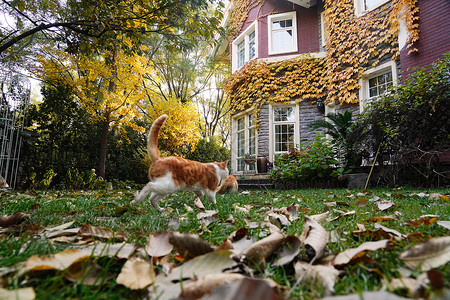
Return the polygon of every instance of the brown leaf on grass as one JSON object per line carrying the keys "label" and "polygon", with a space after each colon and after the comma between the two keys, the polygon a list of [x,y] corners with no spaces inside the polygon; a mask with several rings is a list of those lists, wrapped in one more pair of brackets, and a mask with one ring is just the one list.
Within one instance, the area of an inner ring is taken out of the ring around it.
{"label": "brown leaf on grass", "polygon": [[[243,279],[229,284],[220,286],[213,290],[211,294],[202,298],[204,300],[214,300],[218,299],[225,300],[246,300],[250,299],[267,300],[278,300],[282,299],[279,295],[279,291],[276,291],[277,286],[274,285],[273,281],[265,279],[252,279],[247,277]],[[251,298],[248,296],[251,295]]]}
{"label": "brown leaf on grass", "polygon": [[339,271],[332,266],[328,265],[311,265],[301,261],[299,261],[294,264],[295,272],[295,277],[298,278],[305,275],[309,280],[316,281],[320,284],[325,288],[326,295],[333,294],[334,292],[334,286],[336,279],[339,275]]}
{"label": "brown leaf on grass", "polygon": [[145,246],[145,249],[148,255],[155,257],[159,257],[164,256],[168,254],[172,251],[173,247],[173,246],[169,241],[169,232],[165,231],[161,232],[156,232],[152,234],[149,235],[148,240]]}
{"label": "brown leaf on grass", "polygon": [[52,270],[57,270],[61,271],[66,269],[74,263],[86,259],[90,256],[87,252],[77,249],[68,249],[61,252],[52,255],[44,256],[34,255],[28,258],[22,271],[24,273],[29,271]]}
{"label": "brown leaf on grass", "polygon": [[36,295],[33,288],[32,287],[29,287],[25,288],[21,288],[13,290],[3,289],[5,288],[0,288],[0,299],[11,299],[30,300],[34,300],[36,297]]}
{"label": "brown leaf on grass", "polygon": [[205,295],[211,293],[212,290],[218,286],[231,283],[245,278],[245,276],[241,274],[231,273],[217,273],[213,274],[210,274],[197,279],[188,281],[183,285],[183,289],[180,295],[181,299],[199,299]]}
{"label": "brown leaf on grass", "polygon": [[[330,214],[329,210],[328,212],[326,212],[321,214],[311,215],[307,217],[311,219],[314,220],[319,223],[322,223],[326,221]],[[306,219],[306,216],[305,217]]]}
{"label": "brown leaf on grass", "polygon": [[318,258],[322,255],[323,251],[325,248],[328,241],[329,233],[315,220],[308,216],[305,216],[305,223],[303,231],[300,237],[300,241],[305,244],[306,254],[308,255],[309,259]]}
{"label": "brown leaf on grass", "polygon": [[239,240],[249,235],[248,230],[246,227],[240,227],[235,231],[230,234],[228,238],[231,242],[234,242]]}
{"label": "brown leaf on grass", "polygon": [[299,238],[291,235],[286,237],[283,243],[283,245],[280,249],[278,254],[278,258],[274,263],[273,265],[278,266],[286,265],[287,264],[294,260],[295,257],[300,253],[301,247],[301,242]]}
{"label": "brown leaf on grass", "polygon": [[359,207],[361,206],[365,206],[369,201],[369,199],[365,198],[360,198],[355,201],[355,206]]}
{"label": "brown leaf on grass", "polygon": [[217,211],[213,210],[208,210],[204,212],[202,212],[197,214],[197,219],[199,220],[200,224],[202,224],[205,226],[207,226],[214,222],[219,220],[218,213]]}
{"label": "brown leaf on grass", "polygon": [[428,226],[438,221],[440,219],[437,217],[429,219],[427,218],[420,218],[416,220],[409,220],[405,222],[405,225],[417,228],[418,227],[421,225]]}
{"label": "brown leaf on grass", "polygon": [[417,299],[419,298],[423,298],[423,291],[427,286],[426,281],[426,276],[419,276],[416,280],[416,278],[403,277],[399,278],[393,278],[387,285],[388,290],[393,291],[400,289],[405,289],[407,292],[407,296]]}
{"label": "brown leaf on grass", "polygon": [[249,262],[254,264],[258,264],[261,260],[266,258],[272,254],[280,247],[284,240],[284,236],[281,232],[275,231],[265,238],[261,239],[242,251],[242,252],[238,257],[239,260]]}
{"label": "brown leaf on grass", "polygon": [[85,285],[92,286],[96,286],[101,285],[115,277],[110,272],[106,273],[103,267],[92,261],[88,260],[83,261],[77,262],[71,265],[65,273],[64,276],[67,279],[73,282],[81,283]]}
{"label": "brown leaf on grass", "polygon": [[270,222],[271,223],[276,226],[280,228],[291,224],[287,217],[281,214],[278,214],[273,212],[269,212],[267,215]]}
{"label": "brown leaf on grass", "polygon": [[375,251],[379,249],[385,248],[388,246],[389,240],[385,239],[386,240],[382,240],[373,242],[366,242],[362,244],[356,248],[351,248],[344,251],[336,255],[336,256],[334,260],[334,265],[337,266],[345,265],[351,262],[352,260],[357,258],[363,255],[369,251]]}
{"label": "brown leaf on grass", "polygon": [[373,222],[378,222],[389,221],[393,220],[398,219],[398,217],[394,215],[389,215],[391,216],[380,216],[374,217],[370,220]]}
{"label": "brown leaf on grass", "polygon": [[169,274],[164,274],[162,273],[156,276],[154,285],[156,293],[160,296],[161,299],[170,299],[177,298],[181,292],[180,287],[180,280],[185,284],[190,280],[213,274],[220,273],[236,264],[230,257],[231,251],[221,250],[218,251],[210,252],[200,256],[198,256],[186,262],[180,266],[172,269]]}
{"label": "brown leaf on grass", "polygon": [[155,272],[152,265],[148,262],[140,258],[131,257],[124,265],[121,271],[116,280],[117,283],[125,286],[128,288],[135,290],[143,289],[153,283],[155,279]]}
{"label": "brown leaf on grass", "polygon": [[382,211],[386,210],[394,206],[395,205],[393,201],[383,200],[377,200],[379,201],[375,201],[375,203],[379,210]]}
{"label": "brown leaf on grass", "polygon": [[354,210],[350,211],[346,211],[334,209],[333,211],[339,214],[338,216],[332,219],[327,220],[330,222],[331,222],[335,221],[341,218],[342,217],[343,217],[351,215],[356,214],[356,211]]}
{"label": "brown leaf on grass", "polygon": [[0,216],[0,227],[8,227],[10,226],[19,224],[26,220],[28,218],[30,218],[30,215],[22,212],[16,212],[11,215],[6,215]]}
{"label": "brown leaf on grass", "polygon": [[449,230],[450,230],[450,221],[437,221],[437,224]]}
{"label": "brown leaf on grass", "polygon": [[199,236],[187,233],[171,232],[169,235],[169,241],[176,249],[181,255],[189,259],[209,252],[213,251],[213,249],[209,243],[199,237]]}
{"label": "brown leaf on grass", "polygon": [[195,208],[201,211],[205,211],[205,208],[200,198],[199,197],[195,197],[194,202],[194,204]]}
{"label": "brown leaf on grass", "polygon": [[380,229],[387,233],[391,235],[394,239],[399,240],[406,238],[406,235],[403,234],[396,230],[386,227],[381,224],[377,223],[375,223],[374,226],[376,229]]}
{"label": "brown leaf on grass", "polygon": [[80,236],[84,238],[91,238],[105,240],[113,240],[118,242],[123,241],[127,238],[123,232],[114,232],[112,229],[103,227],[97,227],[86,224],[83,224],[80,228],[78,232],[78,236]]}
{"label": "brown leaf on grass", "polygon": [[422,271],[427,271],[445,264],[450,260],[450,235],[445,237],[439,237],[430,239],[418,245],[410,247],[407,250],[400,254],[399,258],[405,263],[405,265],[412,269],[418,268]]}

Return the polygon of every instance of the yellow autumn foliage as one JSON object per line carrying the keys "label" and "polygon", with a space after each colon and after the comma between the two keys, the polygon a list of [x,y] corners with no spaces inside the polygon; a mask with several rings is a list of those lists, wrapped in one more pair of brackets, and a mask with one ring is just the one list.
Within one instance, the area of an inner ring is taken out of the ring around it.
{"label": "yellow autumn foliage", "polygon": [[166,114],[168,115],[168,119],[162,128],[159,135],[159,142],[158,142],[160,149],[168,155],[182,155],[183,151],[189,146],[195,147],[196,144],[201,136],[199,123],[200,116],[193,102],[181,103],[178,99],[174,98],[165,99],[161,98],[158,98],[154,101],[153,106],[149,106],[148,115],[150,122],[152,122],[161,115]]}
{"label": "yellow autumn foliage", "polygon": [[79,98],[79,105],[89,113],[93,122],[106,122],[116,127],[129,126],[142,133],[145,129],[135,124],[134,119],[140,115],[139,109],[148,94],[153,95],[152,91],[145,89],[143,83],[144,75],[153,74],[154,70],[146,58],[138,55],[126,55],[120,51],[112,52],[105,52],[103,56],[89,57],[80,54],[73,55],[57,49],[48,47],[46,56],[38,56],[39,66],[32,70],[34,74],[45,81],[55,81],[71,87],[74,93]]}

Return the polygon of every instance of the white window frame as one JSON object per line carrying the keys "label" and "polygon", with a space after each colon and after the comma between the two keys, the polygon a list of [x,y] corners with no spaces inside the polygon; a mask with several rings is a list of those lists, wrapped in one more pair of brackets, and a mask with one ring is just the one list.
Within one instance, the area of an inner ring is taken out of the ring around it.
{"label": "white window frame", "polygon": [[365,6],[365,0],[354,0],[354,2],[355,12],[356,16],[360,16],[371,11],[376,9],[390,1],[392,0],[382,0],[373,7],[366,9]]}
{"label": "white window frame", "polygon": [[[237,174],[244,174],[247,172],[256,172],[256,160],[258,148],[258,143],[256,126],[256,122],[253,122],[253,125],[251,127],[249,121],[251,117],[256,118],[252,114],[252,110],[247,110],[233,117],[232,122],[232,130],[233,148],[231,160],[232,173]],[[243,131],[244,135],[244,154],[249,153],[250,143],[250,130],[254,130],[255,135],[254,138],[254,146],[255,164],[251,166],[244,164],[244,168],[238,171],[238,160],[242,159],[238,152],[238,133]],[[238,129],[238,120],[244,119],[244,128],[241,130]]]}
{"label": "white window frame", "polygon": [[392,83],[394,86],[398,84],[398,80],[397,67],[396,63],[394,61],[390,61],[379,66],[375,68],[370,69],[365,72],[359,82],[361,86],[359,91],[360,107],[360,112],[362,113],[367,105],[371,101],[369,91],[369,79],[386,73],[390,71],[392,74]]}
{"label": "white window frame", "polygon": [[[251,60],[258,58],[258,29],[257,20],[256,20],[232,42],[232,72],[234,72],[243,66],[238,66],[238,46],[242,41],[245,44],[244,49],[245,55],[244,64]],[[249,59],[249,35],[254,31],[255,33],[255,57]]]}
{"label": "white window frame", "polygon": [[275,122],[274,117],[274,110],[277,108],[290,107],[294,107],[294,146],[300,143],[299,137],[300,135],[299,130],[300,126],[299,121],[299,105],[292,101],[291,103],[283,105],[277,104],[269,105],[269,160],[274,161],[275,157],[275,154],[282,153],[284,152],[275,152],[275,126],[280,122]]}
{"label": "white window frame", "polygon": [[[268,17],[268,54],[271,55],[296,52],[298,51],[298,39],[297,30],[296,11],[292,11],[294,12],[289,12],[285,13],[270,15]],[[285,20],[288,19],[292,19],[292,48],[282,51],[274,51],[272,48],[272,22],[281,20]]]}
{"label": "white window frame", "polygon": [[327,37],[326,31],[327,23],[325,11],[324,11],[320,13],[321,25],[321,37],[322,47],[326,48],[327,41],[328,35]]}

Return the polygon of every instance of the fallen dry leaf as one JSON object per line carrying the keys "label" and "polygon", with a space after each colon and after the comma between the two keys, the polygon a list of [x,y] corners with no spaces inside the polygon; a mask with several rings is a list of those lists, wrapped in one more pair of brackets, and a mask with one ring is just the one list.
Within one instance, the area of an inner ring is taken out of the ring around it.
{"label": "fallen dry leaf", "polygon": [[287,236],[284,241],[283,245],[280,249],[278,254],[278,258],[274,263],[273,265],[278,266],[286,265],[287,264],[294,260],[294,259],[300,252],[301,248],[301,244],[302,244],[299,238],[291,235],[292,236]]}
{"label": "fallen dry leaf", "polygon": [[199,197],[195,197],[194,201],[194,205],[196,209],[203,211],[205,210],[205,208],[200,198]]}
{"label": "fallen dry leaf", "polygon": [[415,278],[404,277],[398,278],[393,278],[387,285],[388,290],[393,291],[400,289],[406,289],[407,293],[407,296],[416,299],[423,298],[423,293],[428,284],[426,283],[427,279],[426,272]]}
{"label": "fallen dry leaf", "polygon": [[291,224],[287,217],[283,215],[272,212],[270,212],[267,214],[269,222],[276,226],[280,228],[283,226],[287,226]]}
{"label": "fallen dry leaf", "polygon": [[77,249],[68,249],[61,252],[51,255],[45,256],[33,255],[26,261],[25,266],[22,271],[24,273],[29,271],[50,270],[57,270],[61,271],[64,270],[74,263],[85,259],[91,256],[87,252]]}
{"label": "fallen dry leaf", "polygon": [[450,235],[445,237],[432,238],[422,243],[415,246],[410,247],[399,256],[401,260],[405,263],[405,265],[412,269],[418,268],[422,271],[427,271],[445,264],[450,260]]}
{"label": "fallen dry leaf", "polygon": [[437,221],[437,224],[445,228],[450,230],[450,221]]}
{"label": "fallen dry leaf", "polygon": [[245,276],[241,274],[231,273],[216,273],[203,276],[195,280],[188,281],[183,285],[183,289],[180,295],[181,299],[200,299],[203,295],[211,293],[212,290],[218,286],[231,283],[245,278]]}
{"label": "fallen dry leaf", "polygon": [[[217,287],[211,294],[203,297],[202,300],[215,300],[219,299],[224,300],[246,300],[250,299],[267,300],[280,300],[281,298],[276,290],[276,287],[272,281],[265,279],[252,279],[247,277],[243,279],[229,284],[228,284]],[[251,295],[251,298],[248,296]]]}
{"label": "fallen dry leaf", "polygon": [[329,233],[315,220],[309,216],[305,216],[305,223],[303,231],[300,237],[300,242],[301,240],[304,245],[305,243],[306,253],[310,259],[322,257],[321,256],[325,248],[328,241]]}
{"label": "fallen dry leaf", "polygon": [[155,278],[155,272],[152,265],[148,262],[140,258],[133,257],[126,261],[121,271],[116,280],[116,282],[134,290],[142,289],[148,286],[154,282]]}
{"label": "fallen dry leaf", "polygon": [[91,286],[98,286],[104,284],[105,282],[114,278],[114,275],[110,273],[106,274],[104,268],[92,261],[88,260],[82,260],[84,261],[77,262],[71,265],[67,270],[64,275],[65,278],[73,282],[76,282]]}
{"label": "fallen dry leaf", "polygon": [[123,232],[114,232],[112,229],[103,227],[97,227],[86,224],[83,224],[80,228],[78,232],[78,235],[84,238],[95,238],[105,240],[113,240],[119,242],[123,241],[127,238]]}
{"label": "fallen dry leaf", "polygon": [[369,199],[365,198],[360,198],[355,201],[355,206],[359,207],[361,206],[365,206],[369,201]]}
{"label": "fallen dry leaf", "polygon": [[10,226],[19,224],[24,221],[28,218],[30,218],[30,215],[22,212],[16,212],[9,216],[7,215],[0,216],[0,227],[8,227]]}
{"label": "fallen dry leaf", "polygon": [[313,220],[314,220],[319,223],[322,223],[326,221],[330,214],[329,210],[328,212],[322,213],[323,214],[311,215],[308,217]]}
{"label": "fallen dry leaf", "polygon": [[334,286],[336,279],[339,275],[339,271],[332,266],[320,265],[311,265],[301,261],[299,261],[294,264],[296,279],[304,275],[311,280],[315,280],[324,287],[327,295],[334,294]]}
{"label": "fallen dry leaf", "polygon": [[257,264],[263,259],[267,257],[272,254],[280,247],[284,240],[284,236],[281,232],[275,231],[265,238],[262,239],[249,246],[248,248],[244,249],[240,255],[238,255],[238,260],[243,261],[249,262]]}
{"label": "fallen dry leaf", "polygon": [[169,241],[169,232],[165,231],[161,232],[156,232],[152,234],[149,235],[148,240],[145,246],[145,249],[148,255],[155,257],[159,257],[164,256],[168,254],[172,251],[173,247],[173,246]]}
{"label": "fallen dry leaf", "polygon": [[25,288],[21,288],[13,290],[9,290],[2,288],[0,288],[0,299],[11,299],[30,300],[34,300],[36,297],[36,295],[33,288],[32,287],[29,287]]}
{"label": "fallen dry leaf", "polygon": [[377,223],[375,223],[374,226],[376,229],[380,229],[387,233],[391,235],[394,239],[399,240],[406,238],[406,235],[405,235],[401,233],[396,230],[392,229],[386,227],[381,224]]}
{"label": "fallen dry leaf", "polygon": [[169,274],[160,273],[155,279],[154,288],[161,299],[170,299],[177,298],[181,292],[180,287],[180,280],[182,280],[184,285],[189,280],[202,277],[210,274],[221,273],[225,270],[236,264],[230,257],[231,252],[226,250],[217,250],[219,251],[210,252],[200,256],[198,256],[186,262],[180,266],[172,269]]}
{"label": "fallen dry leaf", "polygon": [[336,255],[336,256],[334,260],[334,265],[337,266],[345,265],[349,263],[354,259],[363,255],[367,252],[370,251],[375,251],[379,249],[385,248],[388,246],[389,240],[385,239],[386,240],[382,240],[373,242],[366,242],[362,244],[356,248],[351,248],[344,251]]}
{"label": "fallen dry leaf", "polygon": [[187,233],[171,232],[169,235],[169,241],[176,249],[181,255],[187,258],[192,258],[213,251],[213,249],[209,243],[199,237],[199,236]]}
{"label": "fallen dry leaf", "polygon": [[219,220],[218,213],[217,211],[213,210],[206,210],[208,211],[201,212],[197,214],[197,219],[199,220],[200,224],[202,224],[205,226],[207,226],[212,223]]}
{"label": "fallen dry leaf", "polygon": [[380,211],[383,211],[388,209],[394,206],[395,205],[393,201],[383,200],[377,200],[379,201],[375,201],[375,203]]}

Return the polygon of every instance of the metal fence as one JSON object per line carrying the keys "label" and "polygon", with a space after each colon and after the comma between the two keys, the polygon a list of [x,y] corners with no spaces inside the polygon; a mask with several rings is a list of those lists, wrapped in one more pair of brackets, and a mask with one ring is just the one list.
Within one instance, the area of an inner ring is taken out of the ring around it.
{"label": "metal fence", "polygon": [[31,84],[29,79],[21,74],[10,72],[0,72],[0,87],[1,91],[0,104],[0,188],[15,188],[20,165],[20,156],[22,144],[22,138],[24,134],[24,124],[30,97]]}

